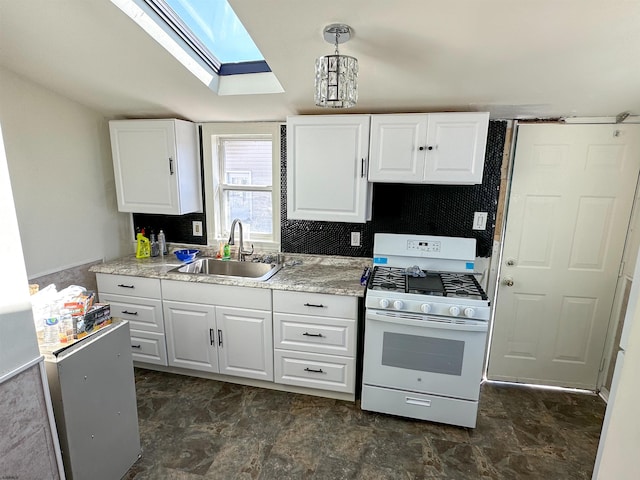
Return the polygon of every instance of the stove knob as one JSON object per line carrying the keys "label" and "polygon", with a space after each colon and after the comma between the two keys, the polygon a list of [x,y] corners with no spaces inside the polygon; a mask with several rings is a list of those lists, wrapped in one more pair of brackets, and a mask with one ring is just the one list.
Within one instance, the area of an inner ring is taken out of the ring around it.
{"label": "stove knob", "polygon": [[385,299],[381,299],[379,302],[380,307],[383,308],[388,308],[389,306],[389,300]]}
{"label": "stove knob", "polygon": [[449,313],[453,316],[458,316],[460,312],[460,311],[459,307],[455,306],[453,306],[449,308]]}
{"label": "stove knob", "polygon": [[395,302],[394,300],[393,306],[396,310],[400,310],[404,307],[404,303],[400,300],[396,300]]}
{"label": "stove knob", "polygon": [[464,315],[469,318],[470,318],[474,317],[475,313],[475,309],[469,307],[464,309]]}
{"label": "stove knob", "polygon": [[430,313],[431,309],[431,305],[429,304],[422,304],[420,308],[423,313]]}

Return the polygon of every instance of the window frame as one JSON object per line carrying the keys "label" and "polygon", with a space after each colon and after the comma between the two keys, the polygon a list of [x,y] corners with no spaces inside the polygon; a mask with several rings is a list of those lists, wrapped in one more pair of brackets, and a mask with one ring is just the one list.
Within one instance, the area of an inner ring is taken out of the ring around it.
{"label": "window frame", "polygon": [[[280,205],[281,199],[280,176],[280,122],[240,123],[214,123],[209,122],[201,124],[205,202],[205,216],[207,224],[207,246],[217,247],[220,241],[226,241],[229,235],[228,231],[224,231],[221,217],[224,206],[220,199],[223,192],[221,185],[222,172],[217,145],[220,138],[254,138],[270,136],[272,144],[272,184],[271,188],[272,198],[272,221],[273,235],[271,241],[263,240],[250,240],[257,250],[279,250],[281,237],[280,232]],[[258,186],[247,188],[238,188],[244,191],[267,191],[265,187]],[[233,186],[225,190],[234,190]]]}

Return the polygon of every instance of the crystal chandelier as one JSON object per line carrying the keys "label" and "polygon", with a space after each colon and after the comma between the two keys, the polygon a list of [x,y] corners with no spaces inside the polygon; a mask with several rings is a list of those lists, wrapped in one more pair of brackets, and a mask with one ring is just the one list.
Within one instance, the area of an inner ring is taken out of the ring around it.
{"label": "crystal chandelier", "polygon": [[357,86],[358,66],[358,60],[353,57],[339,54],[338,45],[351,39],[352,31],[350,26],[342,24],[332,24],[325,27],[323,36],[326,42],[335,44],[335,54],[320,57],[316,60],[315,75],[315,104],[320,107],[347,108],[354,106],[358,98]]}

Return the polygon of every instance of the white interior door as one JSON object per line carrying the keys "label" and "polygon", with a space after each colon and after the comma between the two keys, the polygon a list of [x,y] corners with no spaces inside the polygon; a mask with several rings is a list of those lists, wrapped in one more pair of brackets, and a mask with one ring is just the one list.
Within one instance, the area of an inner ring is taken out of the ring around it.
{"label": "white interior door", "polygon": [[635,191],[640,163],[640,125],[588,125],[532,124],[520,126],[518,130],[513,173],[488,370],[489,379],[595,389]]}

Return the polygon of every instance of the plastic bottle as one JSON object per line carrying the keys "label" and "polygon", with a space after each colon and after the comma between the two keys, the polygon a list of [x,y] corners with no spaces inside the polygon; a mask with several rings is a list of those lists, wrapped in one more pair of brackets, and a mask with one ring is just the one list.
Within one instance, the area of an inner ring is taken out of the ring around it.
{"label": "plastic bottle", "polygon": [[150,240],[151,256],[155,257],[159,256],[160,253],[159,244],[156,238],[155,234],[152,233],[150,236]]}
{"label": "plastic bottle", "polygon": [[165,235],[162,229],[159,232],[158,236],[159,250],[161,255],[166,255],[168,252],[167,248]]}
{"label": "plastic bottle", "polygon": [[151,251],[150,242],[148,238],[144,236],[144,230],[137,234],[137,241],[136,258],[146,258],[150,257]]}
{"label": "plastic bottle", "polygon": [[44,330],[43,343],[46,344],[51,345],[55,344],[59,342],[59,317],[55,311],[53,311],[45,318],[44,325]]}
{"label": "plastic bottle", "polygon": [[226,242],[223,248],[223,260],[229,260],[231,257],[230,249],[230,245],[227,243]]}

